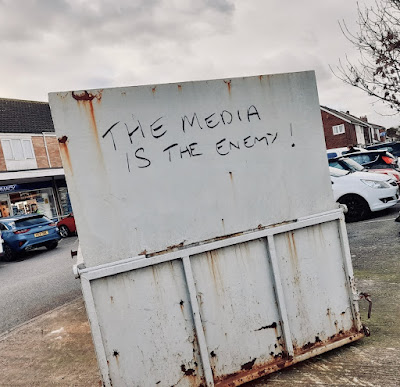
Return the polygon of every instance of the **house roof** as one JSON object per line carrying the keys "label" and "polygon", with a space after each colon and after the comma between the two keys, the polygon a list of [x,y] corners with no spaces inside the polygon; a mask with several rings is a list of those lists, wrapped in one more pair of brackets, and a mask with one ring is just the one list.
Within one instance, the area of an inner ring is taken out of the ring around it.
{"label": "house roof", "polygon": [[368,128],[369,124],[356,117],[353,116],[348,113],[340,112],[328,107],[324,106],[321,105],[321,109],[336,116],[337,117],[342,119],[347,122],[358,125],[363,126]]}
{"label": "house roof", "polygon": [[322,106],[320,106],[322,110],[332,114],[339,118],[343,119],[345,121],[353,124],[362,126],[367,127],[372,127],[378,129],[385,129],[383,126],[364,121],[359,118],[352,115],[348,113],[340,112],[334,109],[326,107],[321,105]]}
{"label": "house roof", "polygon": [[54,127],[48,102],[42,102],[21,100],[0,98],[0,133],[31,133],[54,132]]}

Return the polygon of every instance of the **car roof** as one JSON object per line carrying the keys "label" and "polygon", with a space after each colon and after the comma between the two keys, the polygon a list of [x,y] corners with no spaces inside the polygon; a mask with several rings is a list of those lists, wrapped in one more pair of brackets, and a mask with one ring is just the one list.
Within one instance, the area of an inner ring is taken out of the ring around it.
{"label": "car roof", "polygon": [[29,214],[25,215],[18,215],[10,217],[6,217],[0,218],[0,222],[8,222],[6,223],[14,222],[18,220],[25,219],[31,219],[35,218],[44,217],[44,215],[42,214]]}

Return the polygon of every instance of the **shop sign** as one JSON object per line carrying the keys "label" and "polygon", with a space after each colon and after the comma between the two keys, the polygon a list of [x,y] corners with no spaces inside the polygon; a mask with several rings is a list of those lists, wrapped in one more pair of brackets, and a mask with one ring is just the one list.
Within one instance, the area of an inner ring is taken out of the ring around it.
{"label": "shop sign", "polygon": [[28,183],[16,184],[12,184],[8,185],[0,186],[0,193],[8,193],[22,191],[32,190],[46,188],[51,188],[52,186],[51,182],[47,181],[45,182]]}
{"label": "shop sign", "polygon": [[8,192],[15,191],[17,186],[15,183],[14,185],[0,186],[0,192]]}

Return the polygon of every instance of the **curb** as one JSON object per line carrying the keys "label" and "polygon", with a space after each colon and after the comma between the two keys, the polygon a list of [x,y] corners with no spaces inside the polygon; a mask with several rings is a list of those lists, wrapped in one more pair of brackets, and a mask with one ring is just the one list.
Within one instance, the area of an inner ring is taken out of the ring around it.
{"label": "curb", "polygon": [[78,300],[81,299],[83,300],[83,296],[80,296],[59,306],[46,312],[39,315],[31,319],[19,324],[12,328],[0,334],[0,342],[1,342],[7,339],[9,335],[31,323],[35,322],[41,318],[59,310],[72,304]]}

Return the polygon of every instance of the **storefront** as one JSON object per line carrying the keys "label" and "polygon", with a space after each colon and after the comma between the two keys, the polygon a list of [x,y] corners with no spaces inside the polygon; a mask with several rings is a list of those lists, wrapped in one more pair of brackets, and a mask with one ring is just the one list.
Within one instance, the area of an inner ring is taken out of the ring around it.
{"label": "storefront", "polygon": [[0,185],[0,216],[3,217],[34,213],[40,213],[45,215],[51,219],[60,219],[72,212],[72,209],[66,184],[64,179],[54,179],[50,180],[29,183],[18,183],[14,184]]}

